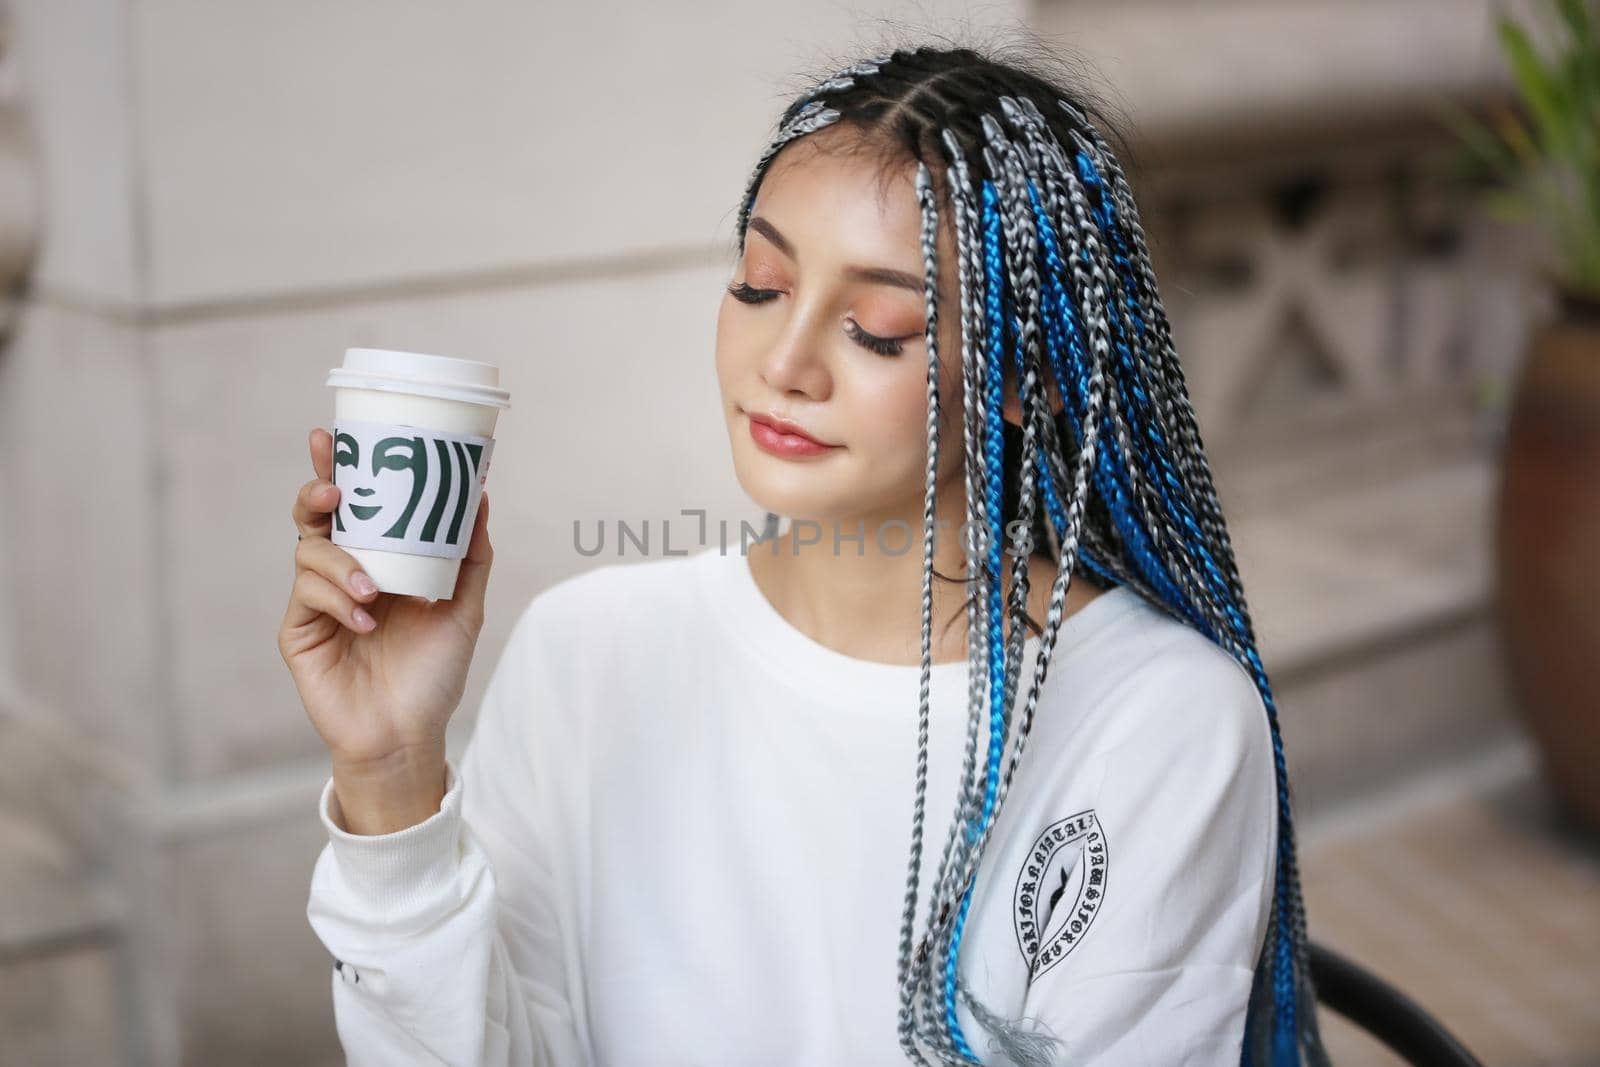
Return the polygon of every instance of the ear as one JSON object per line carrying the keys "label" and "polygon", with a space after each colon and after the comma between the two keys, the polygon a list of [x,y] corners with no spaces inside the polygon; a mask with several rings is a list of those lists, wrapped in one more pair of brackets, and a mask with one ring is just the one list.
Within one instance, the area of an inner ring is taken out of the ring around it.
{"label": "ear", "polygon": [[[1003,391],[1002,414],[1005,421],[1015,426],[1021,426],[1022,417],[1019,393],[1017,387],[1015,364],[1008,362],[1003,372]],[[1045,373],[1042,382],[1052,415],[1059,415],[1064,409],[1064,401],[1056,387],[1053,374]]]}

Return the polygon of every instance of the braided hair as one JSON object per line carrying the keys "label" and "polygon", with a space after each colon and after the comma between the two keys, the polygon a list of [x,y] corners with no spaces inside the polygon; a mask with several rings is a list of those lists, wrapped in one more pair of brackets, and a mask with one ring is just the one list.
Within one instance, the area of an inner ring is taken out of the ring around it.
{"label": "braided hair", "polygon": [[[740,251],[757,189],[779,151],[790,142],[830,125],[855,127],[863,147],[879,149],[885,176],[914,163],[926,288],[928,403],[922,614],[922,664],[911,851],[899,944],[899,1040],[906,1057],[917,1063],[980,1063],[955,1014],[958,995],[1005,1055],[1019,1065],[1048,1064],[1057,1042],[982,1005],[959,973],[958,958],[977,869],[1026,744],[1075,571],[1098,586],[1128,585],[1151,604],[1200,631],[1244,666],[1260,691],[1271,727],[1277,789],[1278,848],[1272,908],[1249,999],[1242,1067],[1327,1067],[1315,1012],[1285,756],[1272,692],[1261,661],[1233,553],[1130,188],[1116,157],[1077,97],[1028,64],[963,48],[920,47],[881,54],[817,82],[787,106],[747,185],[736,224]],[[967,602],[970,719],[959,796],[929,900],[927,929],[915,934],[928,762],[935,484],[939,444],[939,311],[959,316],[964,413],[966,572],[975,590]],[[1028,616],[1028,552],[1013,553],[1011,595],[1002,606],[1001,540],[1018,520],[1058,567],[1042,628]],[[958,306],[937,307],[941,210],[954,230]],[[1012,722],[1025,626],[1043,632],[1027,696]],[[1017,428],[1002,419],[1002,380],[1014,374],[1022,418]],[[1041,392],[1048,381],[1063,401],[1055,414]]]}

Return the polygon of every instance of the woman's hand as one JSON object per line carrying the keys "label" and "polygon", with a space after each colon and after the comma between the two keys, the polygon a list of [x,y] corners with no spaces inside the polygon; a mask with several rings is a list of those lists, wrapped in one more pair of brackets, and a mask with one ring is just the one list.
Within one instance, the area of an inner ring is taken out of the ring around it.
{"label": "woman's hand", "polygon": [[426,598],[377,592],[354,557],[328,539],[341,492],[332,482],[332,435],[319,427],[310,433],[310,451],[315,478],[300,488],[291,513],[301,536],[295,552],[295,574],[288,607],[278,634],[278,644],[311,722],[329,749],[342,812],[352,833],[381,833],[409,826],[436,810],[442,796],[446,725],[463,697],[467,672],[484,618],[485,592],[493,555],[487,531],[488,497],[484,492],[452,599],[430,602]]}

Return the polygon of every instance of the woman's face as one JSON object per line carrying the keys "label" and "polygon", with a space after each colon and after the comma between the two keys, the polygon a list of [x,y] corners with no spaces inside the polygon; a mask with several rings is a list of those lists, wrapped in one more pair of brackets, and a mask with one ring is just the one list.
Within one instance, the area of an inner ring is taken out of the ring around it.
{"label": "woman's face", "polygon": [[[735,267],[731,289],[748,286],[756,304],[724,294],[717,322],[716,367],[737,477],[750,498],[767,510],[794,518],[834,519],[879,521],[921,515],[927,453],[927,349],[920,211],[915,194],[915,164],[909,164],[880,194],[875,157],[838,152],[855,131],[831,126],[785,146],[765,175],[753,206],[742,258]],[[940,486],[958,476],[961,468],[960,339],[953,238],[948,219],[941,217],[937,244],[941,381]],[[773,453],[752,436],[752,415],[786,419],[829,447],[817,454]]]}

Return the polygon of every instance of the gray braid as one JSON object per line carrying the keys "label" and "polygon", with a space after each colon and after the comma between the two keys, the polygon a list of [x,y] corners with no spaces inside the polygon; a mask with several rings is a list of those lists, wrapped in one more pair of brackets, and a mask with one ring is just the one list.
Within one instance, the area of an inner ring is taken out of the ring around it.
{"label": "gray braid", "polygon": [[858,79],[875,73],[893,57],[887,53],[848,67],[812,87],[803,99],[807,102],[797,108],[762,153],[748,181],[741,201],[736,231],[743,236],[756,190],[773,158],[790,141],[835,122],[841,116],[837,110],[825,107],[820,97],[829,93],[840,92],[853,87]]}
{"label": "gray braid", "polygon": [[[1012,624],[1007,635],[1007,670],[1000,703],[1003,723],[1008,725],[1020,665],[1023,628],[1021,617],[1025,610],[1029,574],[1027,555],[1018,554],[1013,556],[1013,579],[1008,611]],[[1024,468],[1035,459],[1036,379],[1031,366],[1023,373],[1019,391],[1024,407]],[[984,837],[964,846],[957,854],[954,870],[958,873],[946,883],[956,893],[964,892],[981,850]],[[1033,479],[1024,477],[1021,521],[1031,529],[1033,510]],[[1025,271],[1013,256],[1008,256],[1014,287],[1025,284],[1032,290],[1031,263]],[[981,813],[982,790],[969,780],[969,809],[976,815]],[[1037,329],[1037,305],[1036,300],[1025,317],[1024,330],[1031,323],[1035,331],[1028,339],[1033,340]],[[975,678],[985,676],[984,659],[974,659],[972,674]],[[1000,133],[989,116],[983,116],[985,131],[993,138]],[[1001,167],[993,152],[985,152],[991,173],[998,173]],[[981,722],[981,695],[973,701],[975,729]],[[982,431],[981,416],[976,416],[971,435],[975,440]],[[1010,244],[1019,245],[1023,242],[1012,232]],[[988,373],[1001,373],[1001,368],[990,367]],[[987,591],[977,599],[987,604]],[[1025,349],[1037,355],[1037,345]],[[987,575],[981,565],[974,573]],[[1027,254],[1031,259],[1032,251],[1029,245]],[[992,810],[990,824],[997,813]],[[1012,227],[1013,219],[1005,225]]]}
{"label": "gray braid", "polygon": [[[1048,214],[1055,218],[1065,218],[1068,212],[1066,191],[1058,174],[1066,167],[1060,146],[1030,98],[1002,97],[1000,102],[1007,119],[1023,135],[1020,149],[1029,160],[1031,171],[1043,187],[1039,197]],[[1132,586],[1149,600],[1154,594],[1131,569],[1124,565],[1122,557],[1110,540],[1111,532],[1089,524],[1085,518],[1080,535],[1083,545],[1120,583]],[[1071,479],[1067,477],[1063,450],[1053,419],[1043,419],[1041,425],[1046,459],[1061,498],[1078,501],[1077,491],[1070,494],[1063,492]],[[1081,250],[1075,234],[1069,227],[1066,234],[1075,264]],[[1064,394],[1070,383],[1060,382]],[[1058,549],[1058,558],[1066,554],[1064,549]],[[1099,425],[1096,419],[1093,429],[1097,434]]]}
{"label": "gray braid", "polygon": [[932,585],[940,418],[937,297],[937,246],[938,216],[928,166],[919,160],[916,181],[916,191],[922,215],[921,246],[927,287],[925,293],[926,323],[925,334],[928,357],[928,412],[927,425],[928,447],[924,512],[924,542],[921,613],[921,672],[919,689],[918,744],[910,858],[900,938],[898,965],[900,1004],[898,1031],[901,1046],[912,1063],[927,1064],[916,1046],[913,998],[915,986],[911,980],[912,948],[921,866],[928,759],[932,649]]}
{"label": "gray braid", "polygon": [[[1168,569],[1190,602],[1204,606],[1211,617],[1221,619],[1225,613],[1208,584],[1196,578],[1201,569],[1191,552],[1186,539],[1172,526],[1168,510],[1158,502],[1126,442],[1125,419],[1114,419],[1129,475],[1146,527],[1159,539],[1164,559],[1182,561],[1185,565]],[[1089,155],[1104,175],[1115,167],[1115,176],[1105,178],[1121,211],[1124,204],[1132,202],[1131,194],[1102,138],[1077,108],[1061,102],[1080,127],[1071,131],[1076,147]],[[1145,357],[1133,360],[1135,369],[1149,367],[1170,354],[1173,366],[1177,362],[1167,329],[1164,342],[1152,350],[1144,346],[1128,311],[1113,306],[1128,346]],[[1201,523],[1203,529],[1221,528],[1220,509],[1209,486],[1196,486],[1195,471],[1184,449],[1179,450],[1178,464],[1186,495],[1200,499],[1212,498],[1209,507],[1201,506],[1202,513],[1210,511],[1210,525]],[[1153,295],[1154,276],[1145,254],[1145,267],[1136,267],[1142,284],[1135,296],[1144,320],[1166,319]],[[1173,393],[1187,396],[1184,389],[1163,388],[1164,400],[1155,407],[1157,421],[1168,441],[1175,438]],[[1074,169],[1068,178],[1080,196],[1083,191]],[[1234,600],[1242,600],[1242,588],[1233,589]],[[1196,438],[1194,453],[1203,457]],[[1230,549],[1228,567],[1234,568]],[[1112,266],[1108,251],[1105,266]],[[1220,634],[1226,634],[1229,628],[1221,627]]]}
{"label": "gray braid", "polygon": [[[1208,536],[1227,545],[1228,537],[1218,501],[1210,488],[1210,473],[1194,425],[1191,406],[1186,432],[1178,408],[1190,406],[1165,310],[1155,297],[1156,281],[1137,206],[1120,164],[1097,130],[1076,109],[1064,101],[1060,102],[1080,126],[1072,132],[1077,145],[1093,158],[1098,169],[1106,176],[1119,216],[1131,238],[1130,259],[1139,281],[1137,296],[1142,316],[1155,340],[1151,364],[1159,376],[1166,378],[1168,387],[1160,390],[1157,412],[1167,439],[1185,438],[1186,447],[1174,450],[1174,458],[1184,484],[1199,505],[1198,521]],[[1239,600],[1242,588],[1231,551],[1225,554],[1229,583]]]}
{"label": "gray braid", "polygon": [[[1066,219],[1071,215],[1064,175],[1071,169],[1059,144],[1030,98],[1017,98],[1025,116],[1007,114],[1023,132],[1025,142],[1031,149],[1044,185],[1042,199],[1052,219]],[[1160,605],[1161,599],[1125,560],[1124,554],[1116,547],[1114,531],[1099,528],[1086,522],[1083,527],[1083,545],[1117,581],[1137,591],[1148,602]],[[1080,307],[1093,301],[1091,288],[1081,266],[1083,248],[1075,226],[1065,226],[1059,235],[1067,243],[1073,276],[1073,289]],[[1048,438],[1047,457],[1059,486],[1068,482],[1063,454],[1052,423],[1046,422],[1046,433]],[[1093,363],[1097,373],[1103,365],[1097,357]]]}
{"label": "gray braid", "polygon": [[1050,1067],[1053,1056],[1059,1055],[1062,1040],[1052,1033],[1028,1029],[1017,1024],[1030,1021],[1022,1018],[1015,1023],[987,1009],[976,999],[964,975],[957,975],[958,991],[978,1021],[996,1035],[995,1043],[1019,1067]]}
{"label": "gray braid", "polygon": [[841,115],[837,110],[825,107],[822,101],[813,99],[800,108],[791,120],[783,126],[761,155],[756,166],[747,182],[741,204],[738,222],[738,233],[743,234],[746,230],[749,212],[754,200],[756,190],[773,158],[788,143],[798,137],[835,122]]}
{"label": "gray braid", "polygon": [[[1098,361],[1094,367],[1084,434],[1085,447],[1077,462],[1069,515],[1069,530],[1053,588],[1041,648],[1035,663],[1028,696],[1016,733],[1015,745],[997,793],[990,822],[984,826],[974,847],[963,856],[962,876],[955,881],[963,887],[972,877],[1003,805],[1026,743],[1062,620],[1065,596],[1076,557],[1076,541],[1087,493],[1088,472],[1092,468],[1100,399],[1104,389],[1104,376]],[[991,172],[999,176],[1008,218],[1007,242],[1012,250],[1020,249],[1028,258],[1020,264],[1013,252],[1008,265],[1014,294],[1032,294],[1037,291],[1030,271],[1034,244],[1031,209],[1024,192],[1026,179],[1022,155],[1006,143],[998,124],[985,115],[985,130],[994,149],[989,159]],[[1038,361],[1037,335],[1028,331],[1031,323],[1036,329],[1037,299],[1023,303],[1023,327],[1018,339],[1022,352],[1031,354],[1019,391],[1024,401],[1023,496],[1022,515],[1031,516],[1031,491],[1037,475],[1035,447],[1027,430],[1049,419],[1037,401],[1036,384],[1031,378]],[[996,1044],[1017,1064],[1048,1064],[1057,1039],[1032,1032],[988,1010],[964,984],[961,991],[975,1018],[992,1031]],[[1021,623],[1013,623],[1012,660],[1020,670],[1020,650],[1015,646]],[[1009,709],[1015,674],[1008,681],[1005,698]]]}
{"label": "gray braid", "polygon": [[[1158,554],[1165,560],[1185,564],[1167,569],[1191,603],[1205,604],[1213,617],[1221,618],[1224,612],[1204,582],[1194,579],[1199,567],[1192,558],[1185,540],[1175,528],[1156,491],[1145,476],[1133,446],[1126,418],[1122,416],[1120,394],[1114,390],[1107,397],[1108,418],[1122,456],[1133,498],[1130,502],[1138,509],[1143,526],[1156,541]],[[1098,238],[1098,228],[1089,216],[1087,193],[1076,171],[1062,154],[1058,161],[1076,228],[1082,235],[1090,270],[1098,292],[1107,292],[1117,283],[1110,252]],[[1130,344],[1135,343],[1132,325],[1114,301],[1105,305],[1111,315],[1116,315]],[[1164,608],[1164,598],[1157,597],[1153,603]],[[1079,259],[1075,248],[1073,261]]]}
{"label": "gray braid", "polygon": [[[1042,406],[1039,402],[1037,371],[1041,358],[1038,283],[1033,264],[1036,253],[1036,233],[1028,205],[1022,163],[995,118],[985,114],[980,121],[989,142],[984,154],[1001,196],[1004,260],[1011,287],[1022,313],[1017,345],[1023,356],[1018,388],[1023,430],[1021,494],[1018,519],[1029,533],[1034,529],[1038,423]],[[1010,613],[1012,624],[1007,645],[1003,714],[1008,724],[1020,667],[1031,573],[1029,552],[1013,553]],[[996,808],[990,822],[999,815]]]}
{"label": "gray braid", "polygon": [[[1037,368],[1039,360],[1037,287],[1032,268],[1034,231],[1024,195],[1023,158],[1005,142],[1004,134],[992,118],[984,116],[985,129],[995,150],[987,156],[991,172],[1005,176],[1008,264],[1014,292],[1032,296],[1025,304],[1020,339],[1025,358],[1018,391],[1024,405],[1023,520],[1031,526],[1037,471],[1037,436],[1040,424],[1049,420],[1038,397]],[[1045,1064],[1055,1040],[1015,1025],[978,1002],[967,987],[962,992],[975,1017],[995,1035],[995,1043],[1017,1064]],[[1044,647],[1036,663],[1016,746],[1005,775],[1005,791],[1018,762],[1048,668],[1049,654],[1060,626],[1074,550],[1066,558],[1053,586]],[[960,151],[947,130],[943,138],[951,153],[951,194],[962,250],[977,253],[975,213],[970,202],[971,186]],[[963,842],[953,857],[947,849],[945,870],[957,875],[942,879],[944,894],[959,895],[970,883],[1004,798],[1003,791],[974,843]],[[1014,569],[1008,668],[1001,704],[1008,714],[1020,669],[1022,626],[1019,616],[1026,606],[1027,556],[1023,553]],[[969,767],[974,753],[983,711],[982,691],[970,687]],[[956,823],[962,823],[978,814],[981,795],[970,772]],[[975,407],[976,387],[969,390],[967,437],[970,454],[982,454],[976,443],[982,420]],[[931,998],[947,960],[947,949],[936,954],[938,963],[925,986],[926,1011],[933,1013]],[[976,302],[971,270],[962,273],[963,309]],[[969,680],[982,680],[986,651],[970,660]],[[930,920],[930,936],[941,949],[945,923]],[[974,478],[969,483],[969,511],[984,499]],[[1096,416],[1103,377],[1096,371],[1093,410]],[[1086,490],[1088,465],[1080,460],[1077,483]],[[969,620],[987,598],[982,594],[969,602]],[[1081,497],[1075,497],[1073,515],[1082,518]],[[987,575],[977,561],[972,559],[972,573]],[[1093,422],[1085,431],[1093,442]],[[941,1053],[948,1051],[948,1039],[940,1045]],[[987,373],[998,373],[1004,368],[988,367]],[[1092,464],[1092,449],[1084,458]]]}
{"label": "gray braid", "polygon": [[[1200,443],[1184,375],[1162,302],[1153,299],[1157,286],[1137,203],[1114,153],[1084,113],[1066,101],[1056,101],[1077,126],[1073,137],[1094,159],[1094,163],[1106,176],[1120,216],[1132,239],[1131,258],[1139,279],[1139,299],[1150,333],[1155,333],[1155,368],[1169,386],[1161,391],[1164,428],[1173,427],[1185,446],[1173,452],[1184,481],[1200,507],[1198,521],[1207,535],[1230,548],[1224,554],[1229,585],[1238,600],[1243,601],[1243,589],[1218,500],[1211,489],[1211,471]],[[1044,121],[1033,101],[1023,100],[1021,104]]]}
{"label": "gray braid", "polygon": [[[1034,677],[1018,728],[1016,745],[997,793],[996,812],[1001,807],[1022,754],[1036,709],[1039,691],[1045,680],[1078,552],[1077,543],[1085,512],[1089,473],[1093,467],[1097,450],[1099,413],[1104,394],[1104,376],[1102,368],[1096,363],[1091,372],[1080,451],[1075,465],[1072,491],[1068,496],[1066,532],[1059,558],[1058,573],[1053,586],[1040,650],[1034,666]],[[1048,415],[1040,414],[1039,421],[1046,436],[1053,437],[1053,425]],[[1019,188],[1017,181],[1024,176],[1015,172],[1007,178],[1013,189]],[[1031,207],[1024,198],[1017,207],[1028,212],[1031,220]],[[1002,106],[1009,104],[1009,98],[1002,98]]]}
{"label": "gray braid", "polygon": [[[1063,218],[1070,214],[1075,224],[1063,230],[1070,247],[1072,265],[1080,296],[1089,291],[1080,265],[1085,257],[1089,260],[1097,295],[1095,301],[1109,314],[1118,314],[1110,301],[1100,302],[1108,287],[1107,270],[1110,263],[1109,254],[1097,237],[1097,229],[1088,217],[1086,193],[1075,170],[1058,141],[1051,134],[1036,106],[1025,97],[1016,102],[1023,114],[1008,116],[1018,121],[1038,155],[1045,175],[1046,198],[1055,217]],[[1162,511],[1154,502],[1146,481],[1141,475],[1130,445],[1125,422],[1118,417],[1118,401],[1115,395],[1108,397],[1108,413],[1122,453],[1128,461],[1130,485],[1135,489],[1135,501],[1146,518]],[[1147,592],[1148,587],[1123,567],[1117,575]],[[1178,542],[1182,552],[1181,540],[1163,519],[1164,543]],[[1096,558],[1118,560],[1121,553],[1099,551]],[[1152,603],[1161,605],[1161,598],[1154,597]]]}
{"label": "gray braid", "polygon": [[[979,423],[981,356],[980,341],[987,321],[975,279],[981,276],[981,253],[977,236],[976,211],[970,200],[970,179],[961,149],[948,130],[941,135],[948,151],[951,179],[947,181],[957,242],[957,270],[962,328],[962,372],[964,388],[964,439],[967,537],[963,541],[968,575],[978,575],[987,531],[987,509],[981,489],[988,461],[972,429]],[[979,723],[971,718],[967,735],[962,779],[941,862],[939,877],[929,891],[929,929],[917,951],[918,972],[910,977],[914,990],[921,989],[919,1007],[933,1034],[928,1038],[942,1057],[959,1055],[946,1034],[934,1022],[940,1013],[934,1002],[938,976],[946,967],[948,950],[942,934],[954,917],[949,882],[952,853],[963,845],[960,832],[973,815],[969,801],[975,776]],[[987,655],[988,634],[978,597],[968,597],[968,656]],[[968,670],[968,707],[978,706],[983,699],[983,672]]]}

